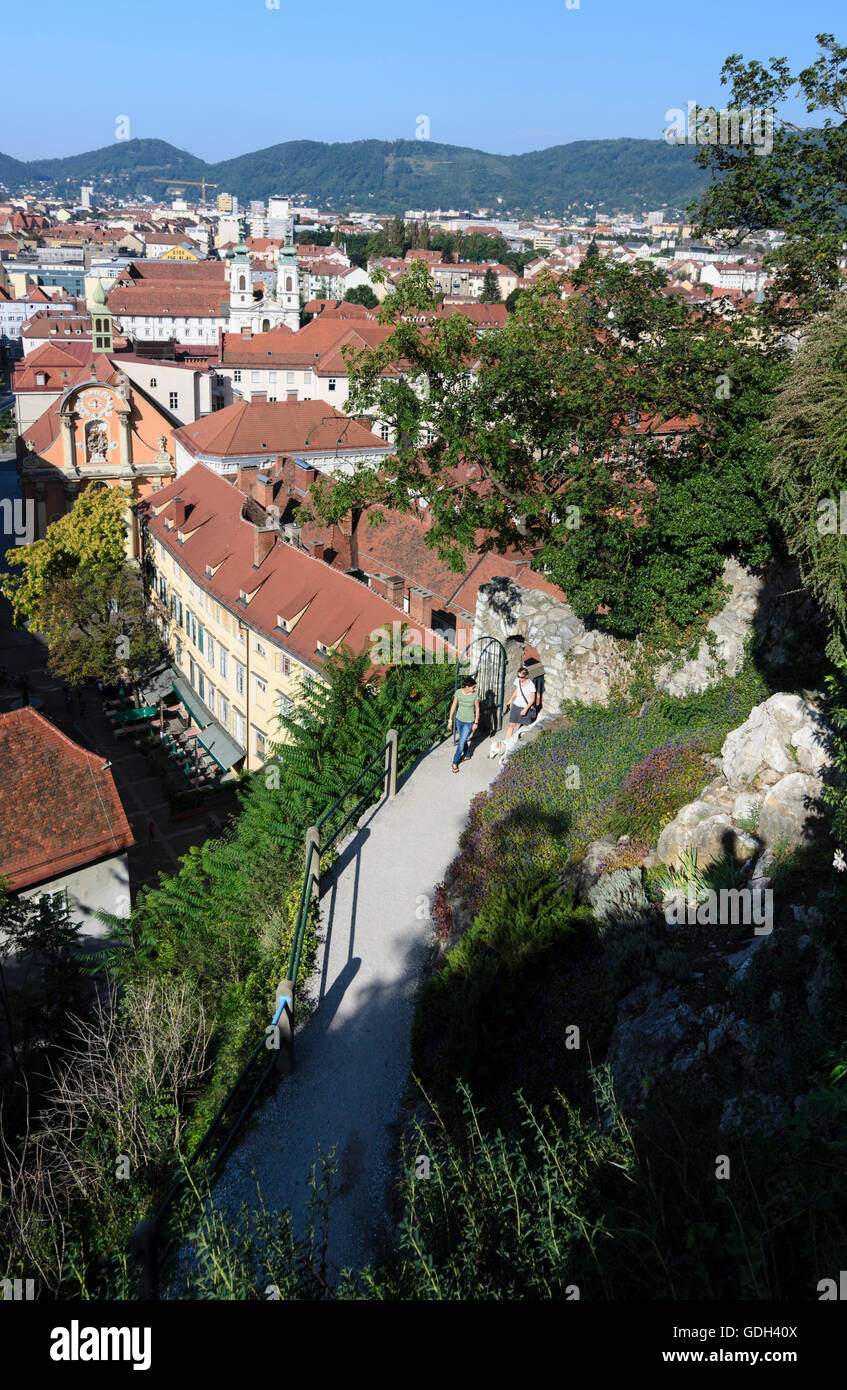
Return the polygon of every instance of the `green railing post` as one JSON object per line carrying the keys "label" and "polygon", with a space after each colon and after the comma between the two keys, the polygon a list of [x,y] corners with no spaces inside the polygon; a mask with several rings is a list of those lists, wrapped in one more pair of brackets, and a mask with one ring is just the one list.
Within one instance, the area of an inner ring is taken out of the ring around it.
{"label": "green railing post", "polygon": [[277,987],[275,1013],[279,1011],[281,1000],[290,1001],[283,1006],[276,1026],[278,1031],[275,1041],[278,1050],[275,1062],[276,1070],[283,1075],[289,1075],[293,1069],[293,1022],[294,982],[284,978]]}
{"label": "green railing post", "polygon": [[[320,829],[313,825],[307,830],[305,840],[305,874],[307,880],[311,879],[314,886],[319,883],[320,875]],[[318,865],[315,871],[315,861]]]}
{"label": "green railing post", "polygon": [[386,793],[388,799],[392,799],[396,796],[397,790],[398,766],[398,730],[391,729],[387,732],[385,749],[386,753]]}

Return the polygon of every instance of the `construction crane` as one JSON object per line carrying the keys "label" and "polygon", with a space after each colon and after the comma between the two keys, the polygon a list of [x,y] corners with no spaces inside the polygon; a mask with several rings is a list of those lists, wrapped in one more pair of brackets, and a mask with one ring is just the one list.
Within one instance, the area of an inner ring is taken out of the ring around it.
{"label": "construction crane", "polygon": [[219,186],[215,183],[209,183],[203,178],[199,181],[191,181],[179,179],[165,179],[157,178],[152,181],[171,185],[175,191],[180,190],[188,186],[198,186],[202,188],[201,202],[204,209],[206,204],[206,187],[215,188]]}

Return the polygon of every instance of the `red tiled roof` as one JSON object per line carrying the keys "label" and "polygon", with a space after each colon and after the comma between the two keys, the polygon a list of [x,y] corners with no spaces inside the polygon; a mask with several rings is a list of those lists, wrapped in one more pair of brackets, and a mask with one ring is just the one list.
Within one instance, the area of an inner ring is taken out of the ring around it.
{"label": "red tiled roof", "polygon": [[281,402],[252,402],[240,401],[174,431],[173,436],[191,453],[223,458],[316,452],[336,452],[372,450],[389,451],[384,441],[333,407],[319,401]]}
{"label": "red tiled roof", "polygon": [[89,317],[79,317],[66,314],[57,315],[45,310],[37,313],[21,326],[21,334],[27,338],[44,339],[78,339],[91,336],[91,321]]}
{"label": "red tiled roof", "polygon": [[118,315],[154,317],[223,317],[223,306],[229,302],[224,286],[211,283],[195,287],[187,287],[183,282],[168,286],[141,284],[130,288],[116,287],[109,293],[108,304],[111,312]]}
{"label": "red tiled roof", "polygon": [[[254,567],[254,543],[257,526],[244,518],[245,496],[233,485],[198,463],[177,480],[145,500],[139,508],[151,531],[200,587],[251,626],[314,668],[324,661],[317,642],[330,647],[341,640],[357,653],[369,648],[374,630],[403,619],[400,611],[372,592],[361,582],[334,569],[278,538],[258,568]],[[180,544],[175,531],[166,529],[164,520],[173,518],[173,502],[180,497],[189,509],[180,529],[184,538]],[[293,619],[302,612],[302,616],[286,634],[278,626],[278,618]],[[252,515],[261,517],[264,510],[251,503]],[[248,604],[240,600],[241,591],[254,595]],[[215,567],[214,576],[206,576],[207,564]]]}
{"label": "red tiled roof", "polygon": [[0,802],[0,875],[5,876],[12,891],[43,882],[133,846],[134,839],[110,770],[103,770],[104,756],[87,752],[31,707],[0,715],[0,782],[4,790]]}
{"label": "red tiled roof", "polygon": [[[86,379],[93,353],[91,339],[64,344],[46,341],[16,364],[13,373],[12,389],[15,394],[31,391],[63,391],[78,380]],[[39,374],[47,377],[44,383],[39,384],[36,379]]]}

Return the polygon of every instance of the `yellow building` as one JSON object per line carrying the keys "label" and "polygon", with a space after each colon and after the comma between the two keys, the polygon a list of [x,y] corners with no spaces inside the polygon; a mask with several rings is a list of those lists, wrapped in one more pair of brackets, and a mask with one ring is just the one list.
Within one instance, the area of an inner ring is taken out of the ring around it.
{"label": "yellow building", "polygon": [[[175,690],[205,736],[201,739],[222,767],[259,770],[270,756],[270,745],[281,741],[278,716],[295,712],[307,683],[319,677],[327,657],[342,642],[354,651],[372,650],[382,630],[398,622],[398,609],[353,577],[335,569],[287,539],[271,515],[253,499],[199,463],[173,483],[152,495],[138,508],[154,618],[171,654]],[[421,646],[433,635],[420,628]]]}
{"label": "yellow building", "polygon": [[175,245],[164,252],[158,258],[159,260],[174,261],[187,261],[196,262],[201,259],[200,255],[187,247],[179,245]]}

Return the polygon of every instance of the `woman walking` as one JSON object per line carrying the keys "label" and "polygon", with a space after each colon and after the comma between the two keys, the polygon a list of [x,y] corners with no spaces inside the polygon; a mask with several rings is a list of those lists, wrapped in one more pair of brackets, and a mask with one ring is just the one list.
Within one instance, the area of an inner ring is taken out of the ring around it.
{"label": "woman walking", "polygon": [[507,741],[514,741],[519,737],[520,729],[533,723],[537,715],[540,699],[535,683],[530,679],[528,669],[522,665],[518,670],[511,701]]}
{"label": "woman walking", "polygon": [[457,775],[460,762],[471,755],[464,750],[473,732],[477,728],[479,719],[479,701],[476,691],[476,679],[468,675],[464,680],[461,690],[454,695],[447,721],[448,730],[452,728],[454,713],[456,717],[456,727],[458,738],[452,764],[452,772]]}

